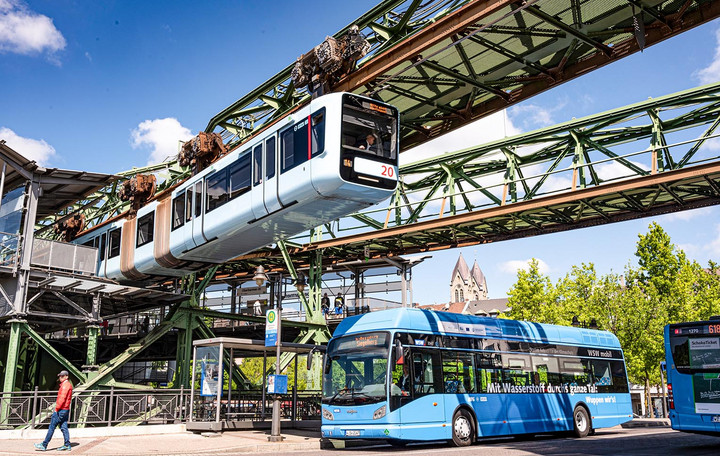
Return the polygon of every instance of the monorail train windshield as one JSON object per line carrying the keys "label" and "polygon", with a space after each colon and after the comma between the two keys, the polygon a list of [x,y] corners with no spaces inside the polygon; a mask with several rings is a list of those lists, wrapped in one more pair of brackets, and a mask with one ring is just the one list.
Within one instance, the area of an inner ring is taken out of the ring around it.
{"label": "monorail train windshield", "polygon": [[367,333],[361,336],[351,336],[335,340],[330,344],[328,358],[323,377],[323,392],[322,403],[329,405],[365,405],[386,401],[386,386],[389,333]]}
{"label": "monorail train windshield", "polygon": [[[398,114],[396,108],[371,100],[357,97],[351,94],[347,94],[343,96],[342,111],[342,124],[341,128],[342,142],[341,174],[344,179],[354,182],[384,187],[394,188],[397,178],[397,170],[393,167],[383,166],[383,163],[393,165],[397,162],[398,146]],[[356,159],[359,163],[353,168],[350,164]],[[371,163],[378,163],[376,171]]]}

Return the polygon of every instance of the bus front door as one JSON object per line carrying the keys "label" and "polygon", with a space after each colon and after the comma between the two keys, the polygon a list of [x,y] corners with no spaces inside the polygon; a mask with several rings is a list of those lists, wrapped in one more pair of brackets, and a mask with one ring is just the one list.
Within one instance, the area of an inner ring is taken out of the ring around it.
{"label": "bus front door", "polygon": [[405,357],[405,363],[411,363],[408,367],[411,378],[408,394],[411,399],[400,408],[400,421],[403,425],[402,438],[409,439],[417,438],[428,439],[428,433],[438,432],[437,439],[446,438],[442,434],[440,426],[426,426],[426,424],[446,422],[444,400],[441,389],[441,365],[438,354],[428,350],[414,350],[409,357]]}

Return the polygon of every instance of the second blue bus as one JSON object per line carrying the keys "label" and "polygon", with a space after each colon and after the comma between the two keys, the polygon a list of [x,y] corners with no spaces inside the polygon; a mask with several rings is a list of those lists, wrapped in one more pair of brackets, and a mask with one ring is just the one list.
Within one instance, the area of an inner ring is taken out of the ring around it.
{"label": "second blue bus", "polygon": [[623,354],[617,338],[609,332],[526,322],[405,308],[370,313],[346,319],[338,326],[328,346],[323,376],[322,437],[334,439],[382,439],[400,445],[413,441],[447,440],[457,446],[469,445],[481,437],[571,431],[581,438],[599,428],[615,426],[632,419],[631,401]]}
{"label": "second blue bus", "polygon": [[664,333],[666,360],[669,415],[673,429],[687,432],[720,435],[720,317],[714,317],[710,320],[666,325]]}

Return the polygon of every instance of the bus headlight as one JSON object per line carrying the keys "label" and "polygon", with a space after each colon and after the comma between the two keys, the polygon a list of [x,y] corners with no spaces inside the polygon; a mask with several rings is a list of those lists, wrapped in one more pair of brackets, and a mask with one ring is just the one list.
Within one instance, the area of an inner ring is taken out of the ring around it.
{"label": "bus headlight", "polygon": [[378,409],[374,412],[373,417],[374,420],[379,419],[385,416],[386,414],[386,405],[384,405]]}
{"label": "bus headlight", "polygon": [[322,417],[328,420],[334,420],[334,415],[327,409],[323,408],[322,411]]}

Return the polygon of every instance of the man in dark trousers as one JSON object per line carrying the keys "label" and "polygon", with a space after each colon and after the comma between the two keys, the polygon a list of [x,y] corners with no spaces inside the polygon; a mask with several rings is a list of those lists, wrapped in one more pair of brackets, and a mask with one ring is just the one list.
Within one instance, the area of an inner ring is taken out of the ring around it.
{"label": "man in dark trousers", "polygon": [[54,411],[51,417],[51,421],[49,427],[45,440],[41,443],[36,443],[34,446],[36,450],[45,451],[54,434],[55,428],[59,425],[64,438],[64,444],[57,451],[70,451],[71,447],[68,428],[68,422],[70,409],[70,405],[72,397],[72,385],[68,379],[69,375],[68,371],[62,370],[58,375],[60,385]]}
{"label": "man in dark trousers", "polygon": [[329,310],[330,305],[330,301],[327,293],[325,293],[321,300],[321,308],[323,315],[327,318]]}

